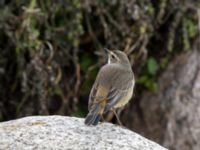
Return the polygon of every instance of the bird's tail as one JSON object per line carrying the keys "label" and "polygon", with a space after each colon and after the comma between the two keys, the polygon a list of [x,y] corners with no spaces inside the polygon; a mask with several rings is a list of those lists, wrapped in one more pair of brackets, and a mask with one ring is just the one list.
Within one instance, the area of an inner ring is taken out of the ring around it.
{"label": "bird's tail", "polygon": [[93,105],[90,111],[86,117],[85,120],[85,124],[88,125],[95,125],[93,126],[97,125],[102,115],[104,110],[104,106],[101,104],[97,103]]}

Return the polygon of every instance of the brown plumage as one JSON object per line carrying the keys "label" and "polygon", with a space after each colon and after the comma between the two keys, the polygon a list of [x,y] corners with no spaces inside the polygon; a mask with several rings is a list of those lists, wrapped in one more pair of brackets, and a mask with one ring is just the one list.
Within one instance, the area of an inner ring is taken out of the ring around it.
{"label": "brown plumage", "polygon": [[112,51],[108,51],[107,49],[108,53],[108,63],[101,68],[96,78],[96,80],[94,84],[90,93],[89,100],[88,109],[89,107],[89,112],[85,120],[85,124],[88,125],[97,125],[100,119],[103,114],[104,113],[112,109],[118,108],[124,106],[129,101],[132,96],[134,84],[134,75],[132,71],[130,63],[128,59],[128,58],[124,52],[118,50]]}

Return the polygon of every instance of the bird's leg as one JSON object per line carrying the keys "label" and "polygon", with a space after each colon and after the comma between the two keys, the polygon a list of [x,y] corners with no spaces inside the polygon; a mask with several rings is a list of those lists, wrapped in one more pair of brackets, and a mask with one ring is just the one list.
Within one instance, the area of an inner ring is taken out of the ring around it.
{"label": "bird's leg", "polygon": [[123,127],[122,123],[121,122],[115,109],[113,109],[115,108],[111,109],[115,115],[117,120],[118,124]]}
{"label": "bird's leg", "polygon": [[101,118],[104,123],[105,121],[105,120],[102,114]]}

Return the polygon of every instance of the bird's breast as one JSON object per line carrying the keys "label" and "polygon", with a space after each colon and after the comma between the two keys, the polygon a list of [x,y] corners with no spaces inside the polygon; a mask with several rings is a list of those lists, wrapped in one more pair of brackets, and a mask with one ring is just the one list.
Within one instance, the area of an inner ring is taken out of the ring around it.
{"label": "bird's breast", "polygon": [[133,79],[132,83],[131,87],[130,87],[125,95],[125,96],[122,97],[114,107],[115,108],[117,108],[122,107],[128,103],[131,98],[133,94],[133,90],[135,82]]}

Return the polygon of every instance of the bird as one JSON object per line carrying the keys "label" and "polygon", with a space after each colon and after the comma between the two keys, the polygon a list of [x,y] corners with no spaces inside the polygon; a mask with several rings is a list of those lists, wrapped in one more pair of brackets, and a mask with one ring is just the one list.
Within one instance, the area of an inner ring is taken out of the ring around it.
{"label": "bird", "polygon": [[[84,121],[85,125],[91,125],[96,126],[100,120],[103,114],[111,110],[115,112],[115,116],[116,114],[115,109],[120,108],[124,106],[128,103],[132,96],[135,83],[134,73],[133,73],[131,65],[129,60],[127,56],[123,51],[117,50],[110,50],[106,48],[104,48],[108,56],[107,64],[101,67],[100,71],[98,73],[95,81],[90,92],[88,106],[89,112],[86,117]],[[119,119],[118,116],[117,119]]]}

